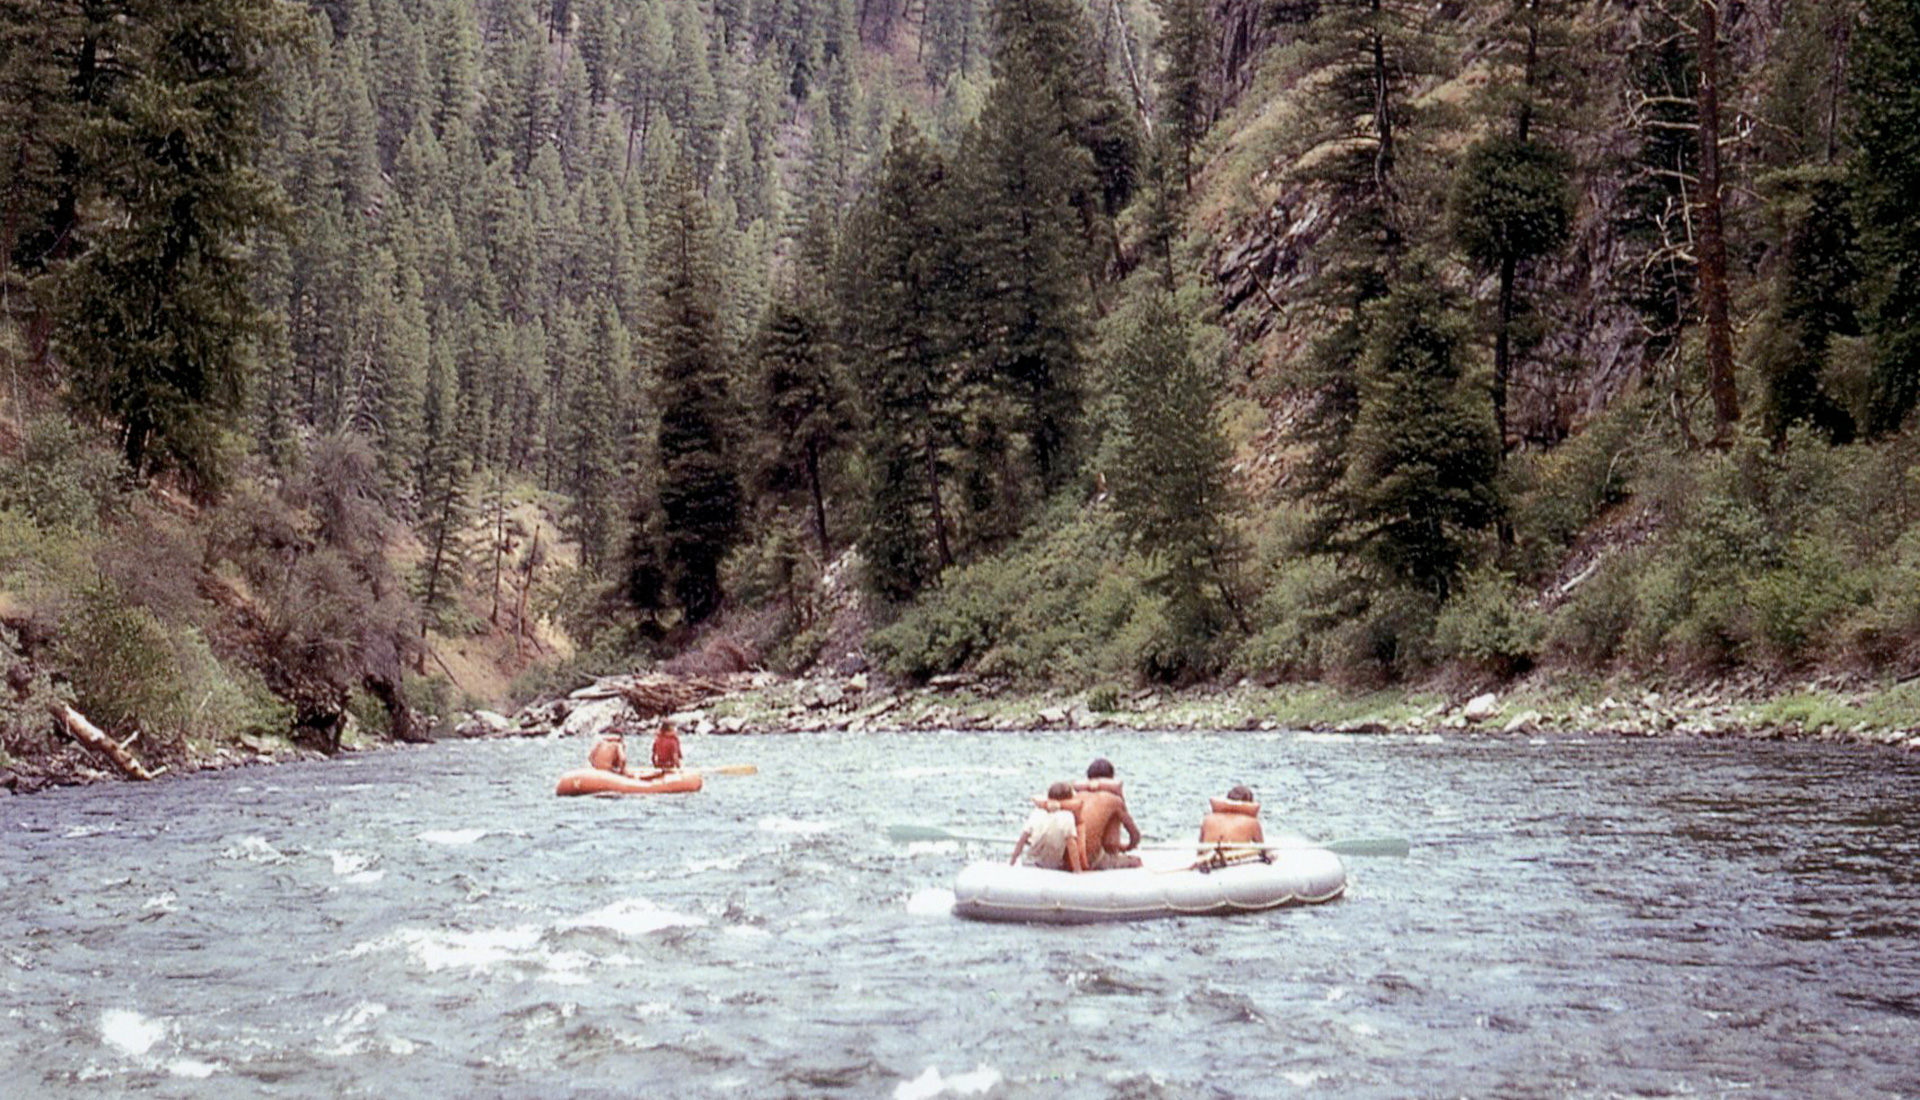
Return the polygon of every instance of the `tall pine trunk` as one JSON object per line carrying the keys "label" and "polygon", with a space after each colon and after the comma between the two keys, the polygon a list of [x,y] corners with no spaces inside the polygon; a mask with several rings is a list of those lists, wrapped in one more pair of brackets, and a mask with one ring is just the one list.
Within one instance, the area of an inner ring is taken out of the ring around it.
{"label": "tall pine trunk", "polygon": [[819,466],[819,444],[810,440],[805,451],[805,463],[813,507],[815,531],[820,548],[823,567],[830,557],[830,545]]}
{"label": "tall pine trunk", "polygon": [[1733,359],[1727,279],[1727,258],[1722,222],[1722,196],[1720,176],[1717,53],[1717,0],[1702,0],[1700,7],[1699,47],[1700,91],[1697,108],[1700,164],[1700,220],[1699,291],[1706,329],[1707,377],[1715,414],[1715,446],[1729,445],[1739,411]]}

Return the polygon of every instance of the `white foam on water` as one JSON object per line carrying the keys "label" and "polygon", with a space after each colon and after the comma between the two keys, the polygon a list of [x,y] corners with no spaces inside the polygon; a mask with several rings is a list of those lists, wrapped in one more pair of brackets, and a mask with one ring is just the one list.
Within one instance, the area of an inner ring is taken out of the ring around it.
{"label": "white foam on water", "polygon": [[807,821],[781,817],[763,817],[757,822],[757,827],[760,831],[786,835],[812,835],[828,832],[840,827],[836,822]]}
{"label": "white foam on water", "polygon": [[380,881],[384,877],[385,871],[372,868],[380,856],[360,853],[329,850],[325,853],[330,857],[334,874],[345,879],[348,883],[363,884]]}
{"label": "white foam on water", "polygon": [[1363,735],[1347,733],[1312,731],[1301,731],[1293,734],[1293,740],[1302,743],[1321,743],[1338,744],[1353,743],[1359,741]]}
{"label": "white foam on water", "polygon": [[1369,1024],[1362,1022],[1357,1022],[1349,1025],[1349,1029],[1353,1034],[1364,1037],[1377,1037],[1379,1033],[1378,1029]]}
{"label": "white foam on water", "polygon": [[1000,1071],[982,1063],[973,1071],[944,1078],[936,1066],[929,1066],[922,1074],[910,1081],[900,1083],[893,1092],[894,1100],[929,1100],[944,1094],[956,1096],[978,1096],[989,1092],[1004,1079]]}
{"label": "white foam on water", "polygon": [[1445,743],[1445,738],[1436,732],[1406,738],[1407,743],[1423,745],[1439,745]]}
{"label": "white foam on water", "polygon": [[710,871],[726,871],[737,870],[753,860],[760,858],[767,853],[761,852],[744,852],[706,860],[689,859],[683,866],[688,873],[704,873]]}
{"label": "white foam on water", "polygon": [[406,949],[419,964],[430,970],[462,968],[484,970],[502,963],[529,959],[537,947],[542,934],[541,928],[523,925],[510,928],[488,929],[466,932],[443,929],[403,928],[388,936],[355,945],[349,952],[350,957],[397,946]]}
{"label": "white foam on water", "polygon": [[697,927],[709,924],[705,918],[664,908],[644,898],[628,898],[558,923],[560,929],[585,928],[603,928],[624,936],[637,937],[675,927]]}
{"label": "white foam on water", "polygon": [[487,835],[489,831],[482,828],[457,830],[430,830],[417,834],[416,839],[428,843],[450,846],[466,846],[475,843]]}
{"label": "white foam on water", "polygon": [[107,824],[103,825],[87,825],[75,826],[61,835],[65,839],[74,839],[87,838],[117,832],[120,827],[116,824]]}
{"label": "white foam on water", "polygon": [[950,840],[918,841],[909,842],[905,852],[910,856],[930,854],[943,855],[949,855],[959,851],[961,846],[959,842]]}
{"label": "white foam on water", "polygon": [[170,1076],[191,1079],[205,1079],[226,1068],[223,1064],[207,1062],[191,1058],[178,1058],[167,1063],[166,1069]]}
{"label": "white foam on water", "polygon": [[1350,993],[1347,987],[1337,985],[1329,989],[1323,1000],[1328,1003],[1335,1003],[1344,999]]}
{"label": "white foam on water", "polygon": [[1326,1073],[1312,1070],[1302,1071],[1294,1071],[1283,1071],[1283,1075],[1288,1082],[1298,1088],[1307,1088],[1330,1075]]}
{"label": "white foam on water", "polygon": [[110,1046],[127,1055],[136,1057],[144,1055],[166,1035],[166,1028],[163,1022],[149,1019],[132,1010],[115,1009],[102,1012],[100,1023],[101,1038]]}
{"label": "white foam on water", "polygon": [[260,863],[275,864],[287,862],[287,857],[261,836],[248,836],[223,850],[222,854],[224,858]]}
{"label": "white foam on water", "polygon": [[164,914],[175,912],[176,908],[177,895],[169,891],[147,899],[143,904],[143,911]]}
{"label": "white foam on water", "polygon": [[927,888],[915,892],[906,900],[906,910],[910,915],[921,916],[945,916],[950,914],[956,899],[953,890],[945,888]]}
{"label": "white foam on water", "polygon": [[320,1053],[337,1057],[350,1057],[366,1053],[377,1047],[394,1055],[406,1055],[415,1052],[416,1044],[404,1038],[390,1038],[377,1044],[372,1025],[390,1011],[384,1003],[362,1001],[346,1011],[326,1018],[324,1022],[333,1032],[333,1044],[320,1047]]}

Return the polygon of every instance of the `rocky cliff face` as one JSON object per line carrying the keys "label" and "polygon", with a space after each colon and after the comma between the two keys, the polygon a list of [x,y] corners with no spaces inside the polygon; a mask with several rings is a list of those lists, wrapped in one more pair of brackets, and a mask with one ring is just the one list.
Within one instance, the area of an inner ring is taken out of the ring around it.
{"label": "rocky cliff face", "polygon": [[[1572,241],[1562,254],[1537,266],[1530,276],[1529,292],[1545,316],[1541,343],[1517,362],[1511,395],[1513,428],[1524,444],[1551,445],[1648,373],[1644,331],[1623,294],[1636,262],[1623,232],[1622,194],[1629,181],[1636,138],[1626,122],[1629,99],[1627,48],[1640,37],[1649,5],[1628,1],[1589,5],[1579,18],[1587,39],[1578,60],[1587,96],[1569,132],[1556,136],[1575,158],[1578,207]],[[1290,161],[1277,159],[1248,166],[1244,151],[1281,123],[1300,81],[1261,72],[1277,48],[1296,40],[1318,4],[1291,0],[1220,0],[1215,9],[1221,32],[1222,81],[1229,97],[1214,147],[1222,152],[1203,175],[1202,187],[1213,193],[1195,204],[1227,326],[1240,346],[1249,379],[1274,375],[1303,351],[1319,324],[1303,307],[1303,293],[1317,272],[1316,247],[1344,214],[1334,195],[1297,179]],[[1784,14],[1785,0],[1734,5],[1724,8],[1726,67],[1737,75],[1723,130],[1735,136],[1728,204],[1734,220],[1751,204],[1738,167],[1764,86],[1764,64]],[[1436,5],[1431,18],[1450,23],[1448,39],[1461,43],[1463,60],[1456,74],[1423,90],[1428,98],[1461,105],[1486,78],[1486,28],[1507,14],[1506,5]],[[1489,277],[1471,285],[1476,300],[1491,301],[1495,282]],[[1472,132],[1465,130],[1448,138],[1451,148],[1463,147]]]}

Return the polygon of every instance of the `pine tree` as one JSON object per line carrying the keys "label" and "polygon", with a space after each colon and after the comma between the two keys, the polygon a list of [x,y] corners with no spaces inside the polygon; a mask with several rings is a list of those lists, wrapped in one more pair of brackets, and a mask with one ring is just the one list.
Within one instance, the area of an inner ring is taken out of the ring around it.
{"label": "pine tree", "polygon": [[[1399,266],[1431,219],[1419,204],[1424,192],[1407,184],[1428,149],[1428,110],[1414,102],[1415,83],[1439,68],[1438,48],[1426,26],[1426,9],[1397,0],[1329,0],[1305,30],[1299,59],[1313,74],[1303,106],[1297,172],[1302,181],[1330,191],[1341,202],[1342,217],[1317,246],[1319,269],[1306,294],[1325,323],[1293,381],[1312,396],[1294,431],[1309,452],[1289,490],[1299,497],[1320,501],[1323,523],[1340,523],[1331,491],[1343,478],[1348,460],[1349,436],[1358,413],[1360,363],[1366,351],[1368,305],[1385,296]],[[1324,548],[1334,535],[1329,528],[1310,524],[1302,541],[1307,548]]]}
{"label": "pine tree", "polygon": [[772,305],[756,341],[761,422],[765,442],[764,483],[774,494],[806,493],[812,514],[814,532],[823,562],[832,556],[824,487],[830,461],[852,441],[855,425],[855,399],[829,342],[828,327],[816,299],[806,295],[792,295]]}
{"label": "pine tree", "polygon": [[1084,151],[1085,159],[1075,158],[1076,171],[1084,172],[1073,189],[1073,204],[1081,215],[1083,234],[1090,245],[1109,235],[1109,223],[1130,200],[1135,183],[1142,142],[1133,114],[1113,88],[1102,59],[1091,49],[1096,37],[1078,0],[994,0],[991,14],[994,42],[994,75],[1000,81],[1015,73],[1040,82],[1052,107],[1051,120],[1071,143]]}
{"label": "pine tree", "polygon": [[618,476],[624,437],[621,405],[628,397],[633,352],[629,336],[609,301],[602,298],[593,303],[590,333],[579,368],[582,374],[569,391],[563,440],[566,473],[560,485],[570,498],[570,534],[580,546],[583,567],[598,571],[611,565],[618,535],[616,527],[622,504]]}
{"label": "pine tree", "polygon": [[1856,241],[1844,174],[1839,168],[1813,165],[1764,175],[1760,182],[1773,225],[1767,300],[1755,340],[1755,363],[1764,382],[1763,409],[1766,427],[1776,446],[1783,446],[1790,426],[1808,423],[1833,443],[1850,443],[1857,429],[1852,415],[1837,398],[1825,374],[1836,337],[1858,337],[1861,328],[1855,307],[1860,279]]}
{"label": "pine tree", "polygon": [[1157,0],[1162,22],[1158,47],[1163,60],[1159,99],[1160,116],[1178,153],[1182,180],[1187,190],[1192,188],[1193,153],[1217,112],[1218,33],[1205,0]]}
{"label": "pine tree", "polygon": [[1568,62],[1573,37],[1569,20],[1557,0],[1517,0],[1512,17],[1500,23],[1500,47],[1491,59],[1497,67],[1483,98],[1494,114],[1493,131],[1470,146],[1455,171],[1448,199],[1448,221],[1455,242],[1477,266],[1492,271],[1498,279],[1494,325],[1493,403],[1497,430],[1505,450],[1508,437],[1508,394],[1513,368],[1513,335],[1516,313],[1525,307],[1518,294],[1523,266],[1560,250],[1568,240],[1573,214],[1570,157],[1540,133],[1547,123],[1558,123],[1579,98],[1577,75]]}
{"label": "pine tree", "polygon": [[660,557],[667,565],[668,592],[688,623],[702,623],[719,609],[723,596],[719,566],[740,534],[744,503],[736,472],[732,431],[738,417],[728,383],[729,368],[718,309],[722,291],[714,260],[712,214],[693,184],[689,166],[670,166],[650,252],[653,266],[647,336],[649,352],[659,375],[661,414],[658,440]]}
{"label": "pine tree", "polygon": [[1168,600],[1170,617],[1187,646],[1198,647],[1229,623],[1248,629],[1234,577],[1241,551],[1228,523],[1233,508],[1228,481],[1231,449],[1217,418],[1221,379],[1194,354],[1186,323],[1169,293],[1157,288],[1147,292],[1129,326],[1114,365],[1120,419],[1116,452],[1121,459],[1112,479],[1115,504],[1132,541],[1153,561],[1153,584]]}
{"label": "pine tree", "polygon": [[862,449],[868,476],[862,547],[869,587],[886,599],[902,602],[933,583],[939,571],[954,562],[953,533],[949,511],[949,449],[961,429],[955,397],[961,383],[952,365],[951,271],[944,266],[951,252],[952,229],[945,210],[946,168],[940,157],[903,115],[896,125],[875,186],[851,216],[836,282],[838,300],[847,304],[844,342],[857,386],[865,401],[868,425]]}
{"label": "pine tree", "polygon": [[1511,370],[1511,333],[1516,306],[1516,287],[1520,265],[1557,251],[1568,239],[1573,214],[1568,158],[1553,147],[1514,135],[1501,134],[1484,138],[1469,148],[1456,172],[1449,200],[1448,218],[1455,241],[1476,265],[1493,270],[1499,278],[1494,346],[1493,404],[1496,428],[1504,449],[1508,431],[1507,397]]}
{"label": "pine tree", "polygon": [[456,374],[451,351],[444,342],[436,342],[431,355],[424,400],[423,434],[424,444],[418,468],[421,536],[426,545],[426,557],[421,566],[422,636],[453,605],[452,599],[465,568],[467,553],[464,533],[471,516],[468,483],[471,467],[460,435]]}
{"label": "pine tree", "polygon": [[1658,5],[1648,10],[1648,22],[1629,57],[1630,112],[1627,123],[1634,136],[1633,172],[1620,195],[1618,229],[1629,250],[1623,295],[1639,315],[1645,336],[1644,355],[1650,366],[1662,363],[1677,353],[1683,328],[1694,316],[1696,273],[1691,258],[1690,182],[1698,176],[1698,145],[1690,107],[1696,79],[1691,43],[1669,16]]}
{"label": "pine tree", "polygon": [[91,168],[101,199],[113,209],[81,258],[63,275],[64,324],[60,342],[78,400],[115,421],[128,465],[143,474],[173,467],[202,485],[219,481],[224,434],[244,409],[249,339],[259,325],[259,311],[249,292],[250,269],[240,243],[279,211],[275,190],[252,166],[263,145],[257,122],[271,95],[268,53],[294,33],[279,4],[266,0],[146,0],[131,7],[129,36],[125,88],[94,118],[98,160]]}
{"label": "pine tree", "polygon": [[478,103],[480,45],[471,0],[436,0],[427,31],[427,71],[431,80],[431,114],[434,133],[444,141],[456,122],[464,124],[471,119]]}
{"label": "pine tree", "polygon": [[1432,273],[1415,263],[1387,297],[1368,307],[1367,337],[1358,380],[1357,407],[1347,468],[1332,492],[1336,525],[1331,547],[1369,564],[1382,579],[1444,601],[1473,560],[1476,537],[1496,522],[1502,512],[1495,487],[1500,452],[1488,409],[1464,365],[1465,326],[1457,306]]}
{"label": "pine tree", "polygon": [[1086,164],[1085,153],[1066,141],[1037,73],[1016,67],[1000,74],[961,160],[961,213],[970,290],[962,316],[981,341],[980,357],[990,378],[1020,410],[1014,430],[1024,439],[1043,494],[1055,491],[1072,476],[1082,403],[1081,378],[1085,322],[1081,301],[1087,273],[1072,206],[1076,164]]}
{"label": "pine tree", "polygon": [[1865,429],[1877,436],[1898,430],[1920,400],[1920,217],[1916,217],[1913,196],[1920,193],[1920,0],[1868,0],[1853,61],[1852,94],[1858,112],[1852,135],[1857,150],[1851,166],[1864,270],[1870,272],[1866,331],[1873,355],[1873,392]]}

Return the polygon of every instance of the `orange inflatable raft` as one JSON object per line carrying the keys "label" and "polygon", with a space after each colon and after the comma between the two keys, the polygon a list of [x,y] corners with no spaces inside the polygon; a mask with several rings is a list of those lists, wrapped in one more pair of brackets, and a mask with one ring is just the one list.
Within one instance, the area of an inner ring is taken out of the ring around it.
{"label": "orange inflatable raft", "polygon": [[580,768],[563,773],[556,784],[556,794],[562,796],[614,794],[653,794],[698,792],[704,784],[698,771],[671,772],[656,778],[636,778],[597,768]]}

